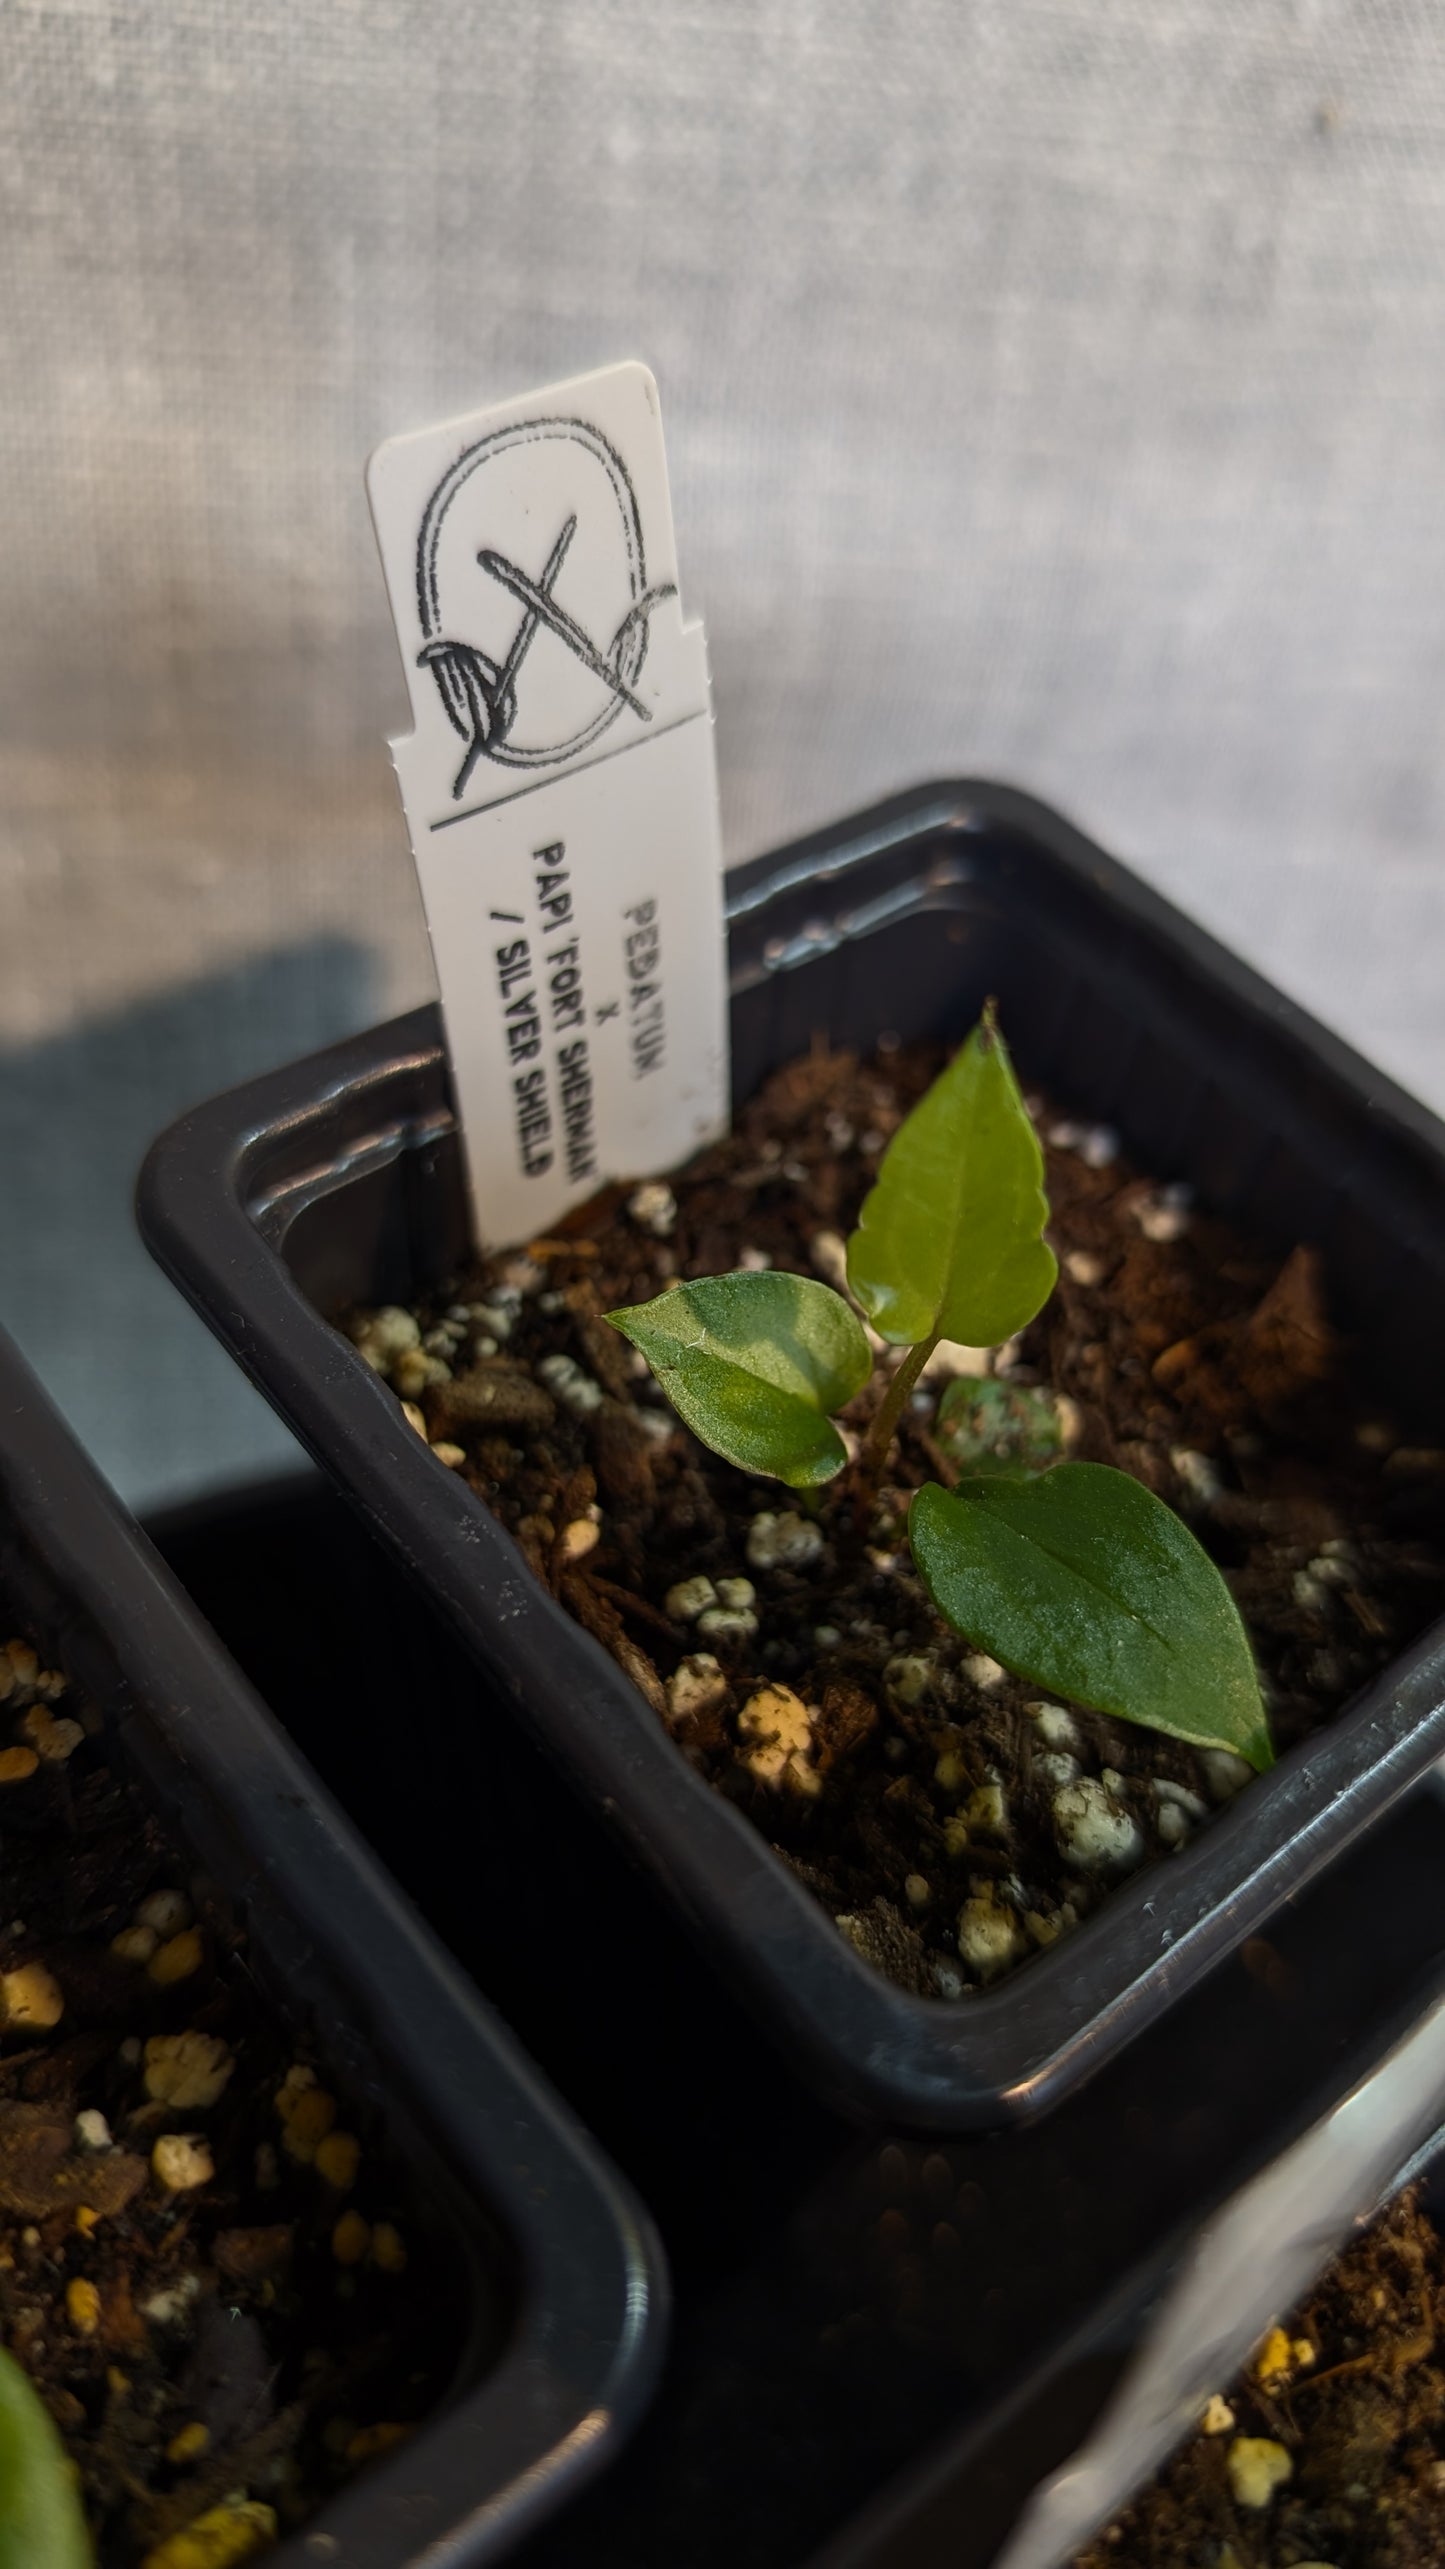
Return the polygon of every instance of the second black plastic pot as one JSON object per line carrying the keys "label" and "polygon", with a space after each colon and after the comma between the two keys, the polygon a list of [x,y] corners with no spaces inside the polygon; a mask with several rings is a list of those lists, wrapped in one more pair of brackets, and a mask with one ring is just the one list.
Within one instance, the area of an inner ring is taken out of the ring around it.
{"label": "second black plastic pot", "polygon": [[[1081,2080],[1336,1854],[1445,1749],[1445,1626],[1423,1637],[1332,1725],[1239,1799],[1185,1853],[1126,1882],[1082,1930],[997,1988],[956,2004],[908,1996],[865,1966],[751,1826],[689,1768],[615,1664],[533,1582],[517,1550],[478,1500],[426,1452],[386,1390],[325,1316],[350,1303],[403,1300],[464,1262],[469,1243],[460,1162],[437,1013],[427,1009],[198,1109],[154,1146],[140,1185],[141,1222],[152,1249],[338,1483],[448,1613],[506,1699],[667,1890],[774,2030],[837,2103],[925,2128],[962,2130],[1038,2112]],[[965,784],[919,791],[746,868],[730,882],[734,1079],[739,1098],[822,1031],[837,1046],[962,1033],[992,992],[1024,1071],[1078,1111],[1116,1124],[1135,1157],[1286,1252],[1304,1238],[1320,1247],[1363,1374],[1433,1432],[1445,1416],[1436,1319],[1445,1284],[1445,1136],[1439,1124],[1053,813],[1005,788]]]}
{"label": "second black plastic pot", "polygon": [[661,2255],[645,2213],[362,1847],[314,1773],[296,1756],[74,1442],[0,1332],[0,1611],[17,1619],[103,1715],[113,1757],[207,1883],[207,1910],[244,1944],[247,1970],[285,2025],[306,2032],[378,2124],[442,2227],[455,2265],[465,2349],[449,2403],[271,2556],[277,2569],[474,2569],[500,2558],[611,2455],[645,2408],[660,2358],[667,2293]]}
{"label": "second black plastic pot", "polygon": [[[1362,2040],[1311,2101],[1302,2123],[1294,2104],[1261,2166],[1240,2187],[1127,2271],[1068,2336],[1048,2350],[986,2411],[903,2474],[807,2569],[1062,2569],[1099,2536],[1195,2432],[1207,2399],[1230,2391],[1269,2328],[1299,2308],[1324,2270],[1408,2183],[1421,2185],[1424,2209],[1437,2228],[1445,2227],[1445,2004],[1437,1965],[1427,1984]],[[1445,1787],[1438,1775],[1420,1789],[1441,1801]],[[1218,2548],[1202,2526],[1200,2559]],[[1351,2493],[1369,2507],[1368,2485]]]}

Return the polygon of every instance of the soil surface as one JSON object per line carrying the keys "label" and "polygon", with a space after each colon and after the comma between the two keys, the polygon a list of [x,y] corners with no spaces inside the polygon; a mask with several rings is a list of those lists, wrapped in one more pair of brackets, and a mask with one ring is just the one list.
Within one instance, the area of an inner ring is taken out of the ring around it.
{"label": "soil surface", "polygon": [[1252,2369],[1206,2410],[1207,2424],[1140,2499],[1076,2562],[1076,2569],[1354,2569],[1438,2569],[1445,2556],[1445,2371],[1440,2354],[1445,2322],[1445,2244],[1411,2188],[1328,2271],[1308,2301],[1258,2349]]}
{"label": "soil surface", "polygon": [[[1059,1451],[1123,1467],[1184,1514],[1228,1577],[1254,1642],[1279,1750],[1322,1725],[1445,1606],[1445,1457],[1361,1399],[1328,1312],[1328,1285],[1307,1242],[1282,1260],[1133,1170],[1106,1129],[1067,1123],[1038,1099],[1060,1285],[1036,1323],[991,1359],[943,1348],[910,1406],[871,1519],[860,1526],[844,1474],[810,1514],[777,1483],[750,1478],[708,1453],[680,1425],[638,1356],[600,1316],[685,1279],[767,1264],[841,1283],[844,1244],[889,1136],[943,1063],[942,1051],[918,1045],[859,1059],[820,1050],[780,1071],[741,1114],[732,1134],[666,1183],[604,1193],[548,1239],[452,1279],[417,1308],[341,1315],[360,1351],[408,1403],[413,1423],[512,1531],[536,1573],[633,1678],[686,1757],[750,1815],[859,1950],[905,1988],[960,1998],[1067,1934],[1126,1872],[1170,1856],[1250,1779],[1241,1760],[1043,1699],[941,1625],[911,1567],[903,1528],[912,1487],[956,1477],[936,1409],[950,1370],[996,1375],[1000,1433],[1030,1409]],[[844,1418],[861,1431],[883,1393],[882,1369]]]}
{"label": "soil surface", "polygon": [[[369,2119],[261,2000],[240,1938],[193,1908],[186,1858],[107,1756],[102,1721],[21,1638],[0,1646],[0,1847],[5,1875],[0,1951],[0,2330],[48,2404],[77,2470],[102,2569],[192,2569],[259,2556],[375,2454],[395,2443],[446,2391],[465,2325],[447,2249]],[[219,2509],[212,2548],[184,2530]]]}

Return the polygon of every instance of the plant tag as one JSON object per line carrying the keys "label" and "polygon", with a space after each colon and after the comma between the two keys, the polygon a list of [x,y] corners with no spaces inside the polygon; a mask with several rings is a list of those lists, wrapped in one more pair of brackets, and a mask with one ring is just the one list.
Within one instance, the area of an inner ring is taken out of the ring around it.
{"label": "plant tag", "polygon": [[656,384],[645,366],[629,362],[379,446],[368,465],[369,497],[409,687],[414,729],[392,743],[437,970],[478,1240],[494,1246],[532,1238],[603,1183],[666,1171],[727,1127],[728,1087],[725,948],[713,730],[703,627],[682,620]]}

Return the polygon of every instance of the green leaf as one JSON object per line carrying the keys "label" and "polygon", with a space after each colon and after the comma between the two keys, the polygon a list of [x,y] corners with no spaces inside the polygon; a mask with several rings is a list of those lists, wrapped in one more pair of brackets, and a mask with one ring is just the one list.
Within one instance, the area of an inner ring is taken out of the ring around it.
{"label": "green leaf", "polygon": [[1157,1729],[1195,1745],[1228,1747],[1262,1770],[1272,1764],[1272,1749],[1250,1646],[1236,1606],[1216,1566],[1177,1516],[1132,1477],[1104,1466],[1066,1462],[1029,1481],[997,1477],[970,1480],[950,1494],[932,1483],[917,1491],[910,1512],[910,1534],[915,1561],[935,1606],[948,1622],[1009,1669],[1078,1703]]}
{"label": "green leaf", "polygon": [[1040,1471],[1061,1459],[1064,1440],[1063,1424],[1054,1395],[1045,1389],[1013,1384],[998,1378],[957,1377],[947,1386],[938,1405],[934,1425],[934,1440],[949,1461],[966,1474]]}
{"label": "green leaf", "polygon": [[876,1330],[891,1343],[913,1345],[937,1335],[978,1348],[1000,1344],[1035,1315],[1054,1288],[1058,1263],[1040,1236],[1048,1216],[1042,1154],[990,1010],[892,1139],[848,1247],[848,1284]]}
{"label": "green leaf", "polygon": [[873,1362],[864,1329],[842,1297],[817,1281],[774,1271],[742,1272],[681,1284],[643,1305],[616,1310],[605,1317],[642,1352],[675,1409],[703,1443],[745,1471],[768,1473],[800,1489],[832,1478],[847,1459],[846,1447],[827,1414],[844,1406],[868,1379]]}
{"label": "green leaf", "polygon": [[0,2569],[64,2569],[93,2569],[93,2552],[74,2477],[54,2422],[21,2365],[0,2349]]}

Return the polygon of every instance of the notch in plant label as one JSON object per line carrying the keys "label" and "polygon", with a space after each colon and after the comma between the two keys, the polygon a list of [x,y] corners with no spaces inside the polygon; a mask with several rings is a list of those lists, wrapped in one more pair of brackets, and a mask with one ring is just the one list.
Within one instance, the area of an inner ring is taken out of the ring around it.
{"label": "notch in plant label", "polygon": [[725,944],[713,729],[703,628],[682,618],[656,383],[645,366],[628,362],[381,445],[368,465],[369,497],[410,692],[414,729],[391,743],[433,946],[478,1240],[492,1246],[532,1238],[604,1183],[669,1169],[727,1127],[728,1085]]}

